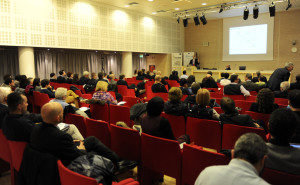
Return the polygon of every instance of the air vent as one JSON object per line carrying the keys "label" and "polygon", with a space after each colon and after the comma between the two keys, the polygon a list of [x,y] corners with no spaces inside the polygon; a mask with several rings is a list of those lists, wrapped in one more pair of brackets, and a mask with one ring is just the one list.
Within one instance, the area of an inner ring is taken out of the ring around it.
{"label": "air vent", "polygon": [[156,11],[159,13],[163,13],[167,11],[164,10],[163,10]]}
{"label": "air vent", "polygon": [[132,2],[130,3],[129,4],[129,5],[134,6],[140,4],[136,2]]}

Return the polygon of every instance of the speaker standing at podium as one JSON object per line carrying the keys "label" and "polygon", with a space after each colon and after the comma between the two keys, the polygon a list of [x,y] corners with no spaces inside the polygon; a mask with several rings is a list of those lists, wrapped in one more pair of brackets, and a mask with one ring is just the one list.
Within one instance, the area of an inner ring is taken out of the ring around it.
{"label": "speaker standing at podium", "polygon": [[197,66],[201,63],[199,63],[197,57],[196,59],[194,55],[193,58],[194,59],[191,59],[189,64],[193,66]]}

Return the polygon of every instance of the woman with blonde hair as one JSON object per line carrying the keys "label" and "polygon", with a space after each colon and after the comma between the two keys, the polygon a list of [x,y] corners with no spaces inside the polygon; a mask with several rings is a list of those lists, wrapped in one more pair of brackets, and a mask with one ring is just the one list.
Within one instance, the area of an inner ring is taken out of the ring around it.
{"label": "woman with blonde hair", "polygon": [[212,108],[207,106],[210,104],[210,92],[206,89],[200,89],[197,91],[196,98],[196,104],[192,107],[192,111],[190,115],[189,116],[198,118],[202,119],[206,119],[219,120],[219,114]]}
{"label": "woman with blonde hair", "polygon": [[168,100],[169,101],[165,102],[164,108],[164,112],[167,114],[175,115],[176,116],[185,116],[188,111],[188,109],[187,105],[183,102],[181,100],[182,96],[182,92],[180,88],[176,87],[173,87],[169,90],[168,95]]}
{"label": "woman with blonde hair", "polygon": [[98,81],[97,85],[96,86],[95,93],[94,93],[92,98],[95,99],[105,101],[105,103],[109,104],[113,104],[115,105],[117,104],[117,100],[115,100],[113,96],[109,93],[107,91],[108,87],[108,83],[107,83],[103,81]]}

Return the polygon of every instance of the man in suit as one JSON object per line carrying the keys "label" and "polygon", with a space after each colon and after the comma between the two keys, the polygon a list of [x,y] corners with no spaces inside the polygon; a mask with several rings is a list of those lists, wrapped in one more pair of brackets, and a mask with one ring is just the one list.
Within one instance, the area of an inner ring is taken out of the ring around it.
{"label": "man in suit", "polygon": [[91,74],[87,71],[84,71],[83,74],[83,76],[79,79],[78,83],[79,85],[83,85],[88,84],[88,83],[90,79],[89,78],[89,74]]}
{"label": "man in suit", "polygon": [[274,71],[271,76],[267,84],[267,87],[271,89],[273,91],[280,90],[280,83],[284,81],[288,81],[290,76],[290,73],[293,69],[294,68],[294,64],[291,62],[287,62],[284,68],[279,68]]}
{"label": "man in suit", "polygon": [[66,74],[67,73],[63,70],[62,70],[60,71],[59,72],[59,76],[57,78],[57,83],[66,83],[66,78],[65,80]]}
{"label": "man in suit", "polygon": [[291,82],[290,87],[291,90],[296,89],[300,90],[300,75],[299,73],[296,77],[296,82],[294,83],[292,83]]}
{"label": "man in suit", "polygon": [[191,59],[189,64],[193,66],[197,66],[201,63],[199,63],[197,58],[194,56],[193,55],[193,59]]}
{"label": "man in suit", "polygon": [[245,82],[241,83],[245,88],[246,90],[251,91],[258,91],[258,85],[254,83],[250,80],[252,80],[252,74],[248,73],[247,73],[245,77]]}
{"label": "man in suit", "polygon": [[161,79],[160,75],[156,75],[155,78],[155,83],[153,84],[151,88],[153,93],[166,93],[168,92],[164,85],[161,83]]}
{"label": "man in suit", "polygon": [[233,75],[235,74],[231,75],[230,79],[231,83],[227,85],[224,86],[224,94],[233,95],[239,95],[250,96],[250,92],[245,89],[243,85],[239,84],[238,85],[239,81],[238,75]]}

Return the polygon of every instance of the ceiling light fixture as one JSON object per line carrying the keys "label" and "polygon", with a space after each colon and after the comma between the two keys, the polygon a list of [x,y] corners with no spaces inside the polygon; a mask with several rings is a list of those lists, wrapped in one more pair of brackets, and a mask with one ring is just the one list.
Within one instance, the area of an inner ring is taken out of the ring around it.
{"label": "ceiling light fixture", "polygon": [[158,13],[156,12],[152,12],[153,15],[154,13],[154,15]]}
{"label": "ceiling light fixture", "polygon": [[225,5],[223,3],[220,8],[219,13],[223,12],[223,11],[225,7]]}
{"label": "ceiling light fixture", "polygon": [[258,5],[257,7],[257,3],[253,9],[253,18],[256,19],[258,18],[259,10]]}
{"label": "ceiling light fixture", "polygon": [[202,3],[203,6],[207,5],[207,3]]}
{"label": "ceiling light fixture", "polygon": [[249,9],[247,7],[244,9],[243,18],[245,20],[247,20],[249,15]]}
{"label": "ceiling light fixture", "polygon": [[286,9],[286,11],[290,8],[292,7],[292,3],[291,5],[290,0],[288,0],[288,5]]}
{"label": "ceiling light fixture", "polygon": [[275,15],[275,8],[276,10],[275,5],[272,1],[272,3],[269,7],[269,9],[270,17],[274,17]]}
{"label": "ceiling light fixture", "polygon": [[149,2],[153,2],[153,0],[148,0]]}
{"label": "ceiling light fixture", "polygon": [[129,5],[125,5],[125,7],[129,7]]}
{"label": "ceiling light fixture", "polygon": [[195,17],[194,16],[194,20],[195,26],[196,26],[200,25],[200,21],[197,13]]}
{"label": "ceiling light fixture", "polygon": [[180,8],[175,8],[175,10],[180,10]]}
{"label": "ceiling light fixture", "polygon": [[207,23],[207,21],[204,14],[203,13],[201,17],[200,18],[200,19],[203,25],[206,25]]}

